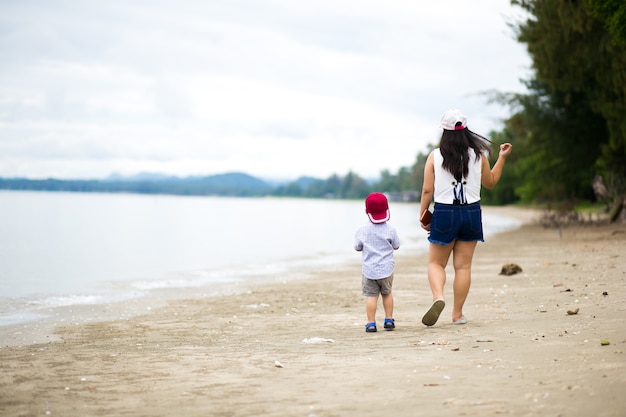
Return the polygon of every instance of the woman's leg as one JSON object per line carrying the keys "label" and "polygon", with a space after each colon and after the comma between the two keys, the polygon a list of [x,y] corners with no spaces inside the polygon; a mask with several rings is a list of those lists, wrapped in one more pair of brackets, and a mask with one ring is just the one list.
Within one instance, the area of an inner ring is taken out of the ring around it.
{"label": "woman's leg", "polygon": [[471,281],[471,269],[473,256],[477,243],[476,241],[470,242],[456,241],[454,245],[453,256],[453,262],[455,273],[453,288],[454,292],[454,304],[452,314],[452,321],[459,321],[463,316],[463,307],[470,289]]}

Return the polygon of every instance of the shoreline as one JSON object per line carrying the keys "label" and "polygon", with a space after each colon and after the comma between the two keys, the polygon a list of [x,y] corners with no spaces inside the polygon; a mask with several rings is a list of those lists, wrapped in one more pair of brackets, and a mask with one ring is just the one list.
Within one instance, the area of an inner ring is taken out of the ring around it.
{"label": "shoreline", "polygon": [[[56,327],[60,342],[0,348],[0,411],[7,415],[31,415],[45,413],[56,415],[85,415],[287,416],[392,415],[491,416],[550,415],[619,417],[626,408],[626,318],[626,267],[622,252],[626,244],[626,225],[571,226],[560,230],[544,229],[534,221],[537,214],[523,209],[501,208],[524,217],[520,228],[490,236],[477,247],[473,268],[473,282],[464,312],[470,323],[462,326],[451,326],[451,308],[447,306],[437,324],[427,329],[419,320],[430,304],[431,295],[426,278],[425,255],[397,251],[394,287],[396,331],[365,334],[365,305],[360,293],[360,263],[336,265],[308,279],[246,284],[244,292],[223,297],[177,299],[128,319]],[[518,263],[523,272],[510,276],[498,275],[503,264]],[[445,297],[451,303],[452,279],[450,274]],[[377,318],[381,322],[382,308],[379,303]]]}
{"label": "shoreline", "polygon": [[[273,275],[268,272],[250,275],[246,278],[238,278],[229,271],[228,278],[209,284],[178,286],[167,286],[157,280],[155,287],[148,289],[133,289],[133,282],[125,283],[134,294],[126,293],[103,295],[98,293],[52,294],[33,300],[22,297],[18,297],[22,304],[35,306],[27,310],[16,310],[14,314],[2,316],[9,322],[0,323],[0,347],[23,346],[41,343],[58,342],[62,339],[54,332],[57,326],[77,325],[109,321],[124,320],[145,314],[177,300],[220,297],[239,294],[249,290],[250,285],[255,285],[260,282],[265,283]],[[291,266],[287,260],[278,260],[280,272],[289,281],[307,279],[322,271],[333,270],[337,265],[346,266],[360,264],[360,256],[355,255],[311,263],[310,258],[297,258]],[[519,227],[519,225],[532,220],[534,214],[532,210],[507,207],[498,207],[486,206],[484,211],[489,213],[497,226],[491,225],[492,233],[486,232],[486,240],[496,234]],[[426,234],[420,228],[417,233],[423,233],[424,246],[403,242],[400,253],[411,251],[413,256],[427,254]],[[58,304],[49,304],[48,299],[57,300]],[[354,251],[346,249],[346,254],[354,255]],[[120,299],[116,301],[107,300],[112,297]],[[111,285],[117,285],[121,282],[112,281]],[[186,271],[184,274],[191,275],[193,271]],[[172,280],[177,281],[179,277],[173,277]],[[401,257],[402,253],[395,254]],[[166,278],[160,280],[167,282]]]}

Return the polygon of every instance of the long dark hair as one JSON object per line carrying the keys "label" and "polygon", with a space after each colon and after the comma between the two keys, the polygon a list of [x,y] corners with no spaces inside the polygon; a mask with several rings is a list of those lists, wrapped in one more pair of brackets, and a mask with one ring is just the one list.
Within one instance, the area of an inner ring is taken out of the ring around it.
{"label": "long dark hair", "polygon": [[[460,130],[448,130],[444,129],[442,135],[440,143],[440,150],[443,157],[443,168],[450,172],[455,178],[459,182],[468,175],[469,169],[469,148],[474,150],[476,160],[480,160],[481,152],[486,152],[489,156],[491,153],[491,148],[488,143],[490,141],[482,136],[471,131],[467,128]],[[460,122],[456,124],[460,127]]]}

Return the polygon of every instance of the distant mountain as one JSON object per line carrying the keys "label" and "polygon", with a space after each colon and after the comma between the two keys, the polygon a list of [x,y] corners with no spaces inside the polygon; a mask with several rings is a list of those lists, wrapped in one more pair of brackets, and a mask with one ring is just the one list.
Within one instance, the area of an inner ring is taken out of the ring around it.
{"label": "distant mountain", "polygon": [[244,173],[228,173],[202,177],[189,177],[183,178],[167,176],[156,174],[141,174],[130,177],[112,176],[104,180],[60,180],[56,179],[34,180],[20,178],[0,179],[0,189],[13,190],[60,191],[77,192],[124,192],[150,194],[201,195],[239,196],[259,196],[266,195],[272,192],[273,187],[265,181]]}
{"label": "distant mountain", "polygon": [[152,173],[146,172],[128,176],[124,176],[120,174],[112,174],[108,177],[102,180],[108,182],[117,182],[148,181],[161,181],[174,179],[178,179],[179,177],[164,175],[166,174]]}
{"label": "distant mountain", "polygon": [[218,186],[246,187],[250,188],[263,189],[269,187],[268,183],[260,179],[244,173],[226,173],[224,174],[220,174],[203,177],[196,177],[196,179],[194,180],[207,184]]}
{"label": "distant mountain", "polygon": [[304,176],[299,178],[294,182],[302,189],[306,189],[313,183],[319,182],[324,180],[311,177]]}
{"label": "distant mountain", "polygon": [[316,198],[364,198],[370,191],[370,185],[353,181],[353,176],[339,177],[334,175],[325,180],[303,176],[294,181],[278,184],[272,181],[268,181],[240,172],[231,172],[217,175],[201,176],[177,177],[151,173],[142,173],[131,176],[112,175],[103,180],[83,179],[64,180],[51,178],[40,180],[20,178],[0,178],[0,190],[21,190],[44,191],[157,194],[211,196],[255,197],[264,196]]}

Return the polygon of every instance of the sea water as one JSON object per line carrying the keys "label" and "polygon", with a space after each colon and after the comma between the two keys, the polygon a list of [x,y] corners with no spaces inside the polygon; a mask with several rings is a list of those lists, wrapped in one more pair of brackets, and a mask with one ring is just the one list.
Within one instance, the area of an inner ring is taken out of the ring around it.
{"label": "sea water", "polygon": [[[367,221],[363,201],[282,198],[228,198],[224,197],[45,192],[0,191],[0,326],[15,324],[41,317],[42,312],[52,307],[103,304],[149,296],[156,291],[174,296],[185,290],[209,287],[219,284],[224,288],[248,280],[279,280],[306,277],[306,272],[335,265],[360,262],[360,255],[352,249],[355,230]],[[418,253],[427,249],[426,233],[420,228],[418,220],[419,204],[391,201],[391,223],[398,231],[401,242],[401,251]],[[485,236],[519,226],[515,219],[483,213]]]}

